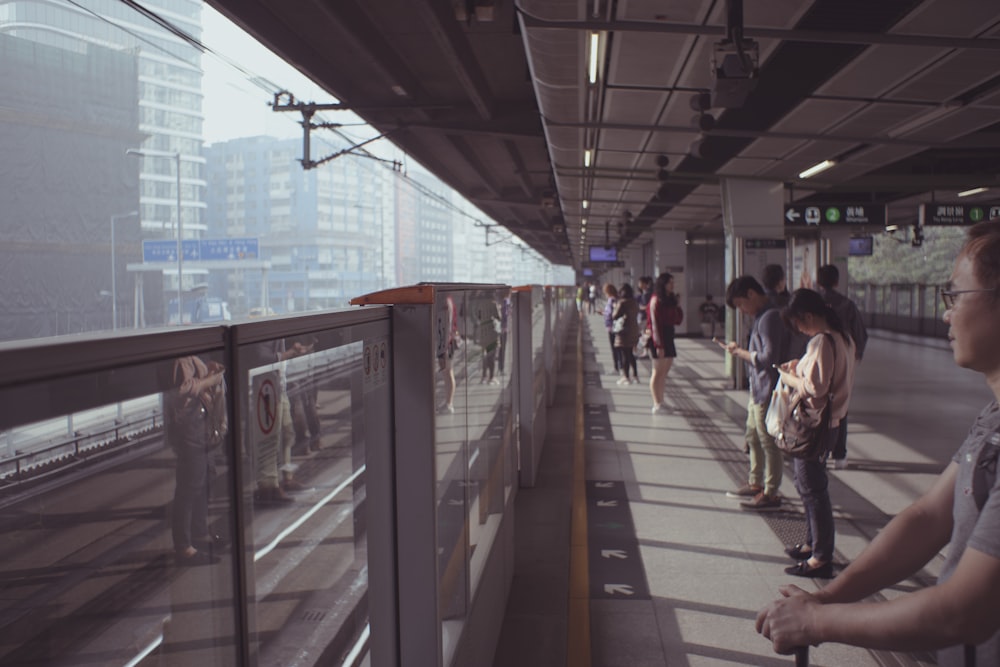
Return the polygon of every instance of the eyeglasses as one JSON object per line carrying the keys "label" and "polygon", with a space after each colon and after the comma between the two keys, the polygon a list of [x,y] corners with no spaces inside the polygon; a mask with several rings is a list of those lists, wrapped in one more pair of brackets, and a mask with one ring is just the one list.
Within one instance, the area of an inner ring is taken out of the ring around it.
{"label": "eyeglasses", "polygon": [[997,288],[987,288],[983,289],[955,290],[941,290],[941,296],[946,310],[950,310],[954,308],[958,296],[962,294],[969,293],[995,292]]}

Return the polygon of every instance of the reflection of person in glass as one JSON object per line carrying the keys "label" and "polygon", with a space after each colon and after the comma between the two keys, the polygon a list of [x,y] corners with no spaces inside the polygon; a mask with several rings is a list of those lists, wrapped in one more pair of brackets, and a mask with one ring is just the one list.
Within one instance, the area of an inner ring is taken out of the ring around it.
{"label": "reflection of person in glass", "polygon": [[170,389],[164,397],[167,440],[176,456],[176,483],[172,514],[172,534],[177,563],[185,566],[215,563],[219,559],[209,552],[199,550],[197,544],[201,542],[208,546],[213,542],[207,519],[210,485],[214,472],[211,451],[222,442],[227,431],[224,367],[216,362],[205,362],[194,355],[177,359],[173,364]]}

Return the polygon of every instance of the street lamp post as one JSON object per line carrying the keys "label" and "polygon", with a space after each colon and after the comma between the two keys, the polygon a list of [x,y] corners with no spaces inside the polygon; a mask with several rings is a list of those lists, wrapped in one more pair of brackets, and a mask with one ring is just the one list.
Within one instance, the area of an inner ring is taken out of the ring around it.
{"label": "street lamp post", "polygon": [[127,149],[125,154],[143,157],[169,157],[175,159],[176,167],[177,223],[176,227],[177,235],[177,293],[178,325],[183,324],[182,302],[183,290],[182,284],[183,268],[183,233],[181,187],[181,155],[179,151],[173,153],[164,151]]}
{"label": "street lamp post", "polygon": [[111,236],[110,240],[111,245],[112,308],[113,330],[117,330],[118,323],[117,308],[116,269],[115,223],[120,219],[123,219],[139,215],[137,211],[132,211],[124,214],[112,215],[110,220]]}

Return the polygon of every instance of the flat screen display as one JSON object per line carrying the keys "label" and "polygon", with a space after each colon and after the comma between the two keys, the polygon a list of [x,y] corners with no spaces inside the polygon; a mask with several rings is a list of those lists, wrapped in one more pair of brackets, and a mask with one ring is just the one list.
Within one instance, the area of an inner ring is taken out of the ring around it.
{"label": "flat screen display", "polygon": [[617,248],[591,245],[589,248],[589,260],[593,262],[614,262],[618,261],[617,256]]}
{"label": "flat screen display", "polygon": [[869,256],[873,254],[873,236],[858,236],[849,238],[849,256]]}
{"label": "flat screen display", "polygon": [[584,276],[592,277],[594,274],[592,269],[588,268],[584,268],[582,272]]}

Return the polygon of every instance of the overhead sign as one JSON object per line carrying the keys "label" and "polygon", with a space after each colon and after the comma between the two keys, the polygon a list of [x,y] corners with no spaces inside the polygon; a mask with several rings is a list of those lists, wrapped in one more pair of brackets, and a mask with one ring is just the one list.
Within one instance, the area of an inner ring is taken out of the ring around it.
{"label": "overhead sign", "polygon": [[870,204],[794,204],[786,205],[784,209],[785,226],[822,225],[826,226],[839,225],[875,225],[884,226],[886,219],[886,205],[878,205]]}
{"label": "overhead sign", "polygon": [[[199,239],[185,239],[182,244],[183,261],[193,261],[245,260],[259,258],[259,238]],[[144,240],[142,244],[143,250],[143,262],[154,263],[162,262],[175,263],[177,259],[177,240]]]}
{"label": "overhead sign", "polygon": [[982,202],[973,204],[932,202],[920,204],[919,211],[920,224],[924,226],[954,226],[971,225],[984,220],[1000,219],[1000,203]]}
{"label": "overhead sign", "polygon": [[613,262],[618,261],[617,248],[612,246],[605,246],[591,245],[589,248],[589,260],[592,262]]}

